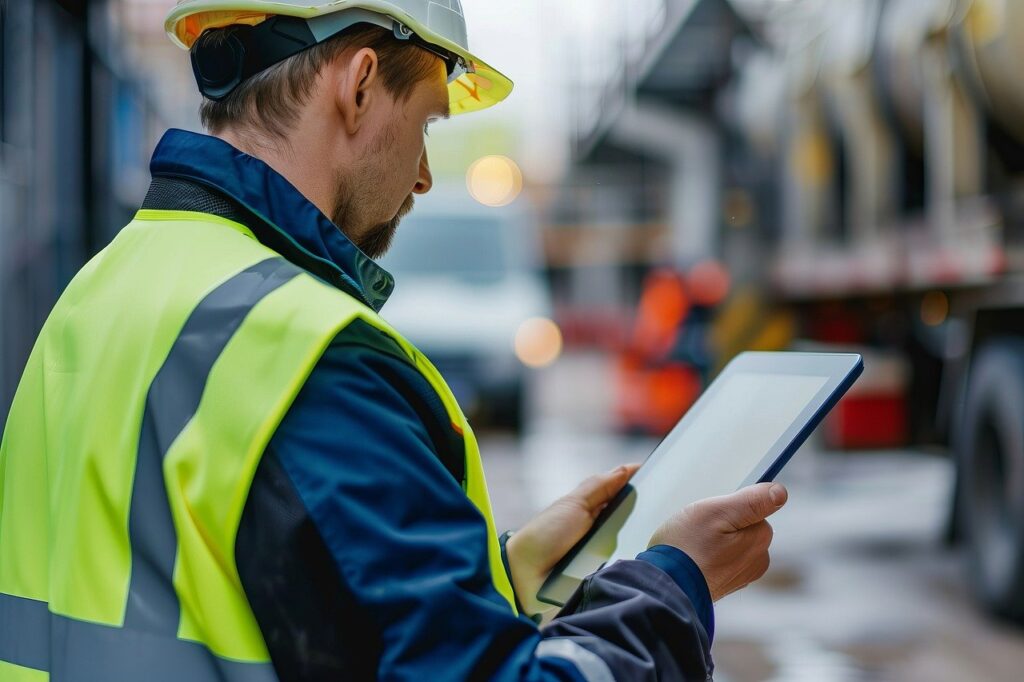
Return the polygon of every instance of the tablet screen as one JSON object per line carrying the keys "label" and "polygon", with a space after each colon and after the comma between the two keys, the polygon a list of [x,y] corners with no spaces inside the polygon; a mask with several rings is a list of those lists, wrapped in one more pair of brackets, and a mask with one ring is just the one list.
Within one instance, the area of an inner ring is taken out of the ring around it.
{"label": "tablet screen", "polygon": [[625,498],[562,572],[567,576],[581,580],[609,560],[632,558],[647,548],[651,532],[674,513],[693,501],[734,492],[810,404],[829,380],[828,376],[735,372],[716,381],[715,390],[705,395],[694,408],[697,413],[675,428],[652,455],[651,465],[657,457],[656,467],[645,465],[634,477]]}

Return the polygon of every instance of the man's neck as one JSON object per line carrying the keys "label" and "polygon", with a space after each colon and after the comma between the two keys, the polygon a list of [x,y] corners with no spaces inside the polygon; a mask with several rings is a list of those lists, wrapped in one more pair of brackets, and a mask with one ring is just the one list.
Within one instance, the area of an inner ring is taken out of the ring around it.
{"label": "man's neck", "polygon": [[309,147],[289,138],[278,138],[259,131],[228,128],[211,134],[250,156],[261,160],[282,176],[325,215],[332,215],[337,190],[332,172],[325,170],[328,165],[322,157],[322,149],[308,153],[300,151]]}

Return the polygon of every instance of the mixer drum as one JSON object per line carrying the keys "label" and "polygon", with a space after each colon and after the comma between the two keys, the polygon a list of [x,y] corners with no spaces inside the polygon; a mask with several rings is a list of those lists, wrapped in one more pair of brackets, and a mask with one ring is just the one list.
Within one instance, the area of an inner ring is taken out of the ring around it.
{"label": "mixer drum", "polygon": [[1020,140],[1024,142],[1024,80],[1020,76],[1020,68],[1024,61],[1024,3],[1017,0],[972,0],[965,14],[962,28],[967,42],[968,58],[972,57],[992,115],[1006,130]]}
{"label": "mixer drum", "polygon": [[883,9],[878,40],[878,74],[884,94],[902,129],[912,138],[908,141],[914,147],[920,147],[923,134],[925,77],[922,70],[921,55],[931,36],[947,27],[955,19],[957,0],[890,0]]}

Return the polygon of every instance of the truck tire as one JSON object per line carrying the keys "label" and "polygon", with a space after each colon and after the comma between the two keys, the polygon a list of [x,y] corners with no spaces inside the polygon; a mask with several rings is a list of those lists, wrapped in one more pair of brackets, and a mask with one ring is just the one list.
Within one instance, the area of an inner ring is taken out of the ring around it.
{"label": "truck tire", "polygon": [[964,535],[968,578],[977,598],[989,613],[1024,623],[1024,338],[1004,337],[988,341],[976,354],[971,368],[966,395],[963,428],[958,444],[959,526]]}

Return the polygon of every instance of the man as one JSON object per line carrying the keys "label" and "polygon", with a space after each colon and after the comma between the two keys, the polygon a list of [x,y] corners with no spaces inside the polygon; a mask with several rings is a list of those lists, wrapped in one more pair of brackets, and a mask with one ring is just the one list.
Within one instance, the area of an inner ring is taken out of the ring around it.
{"label": "man", "polygon": [[535,596],[545,574],[588,529],[597,513],[627,481],[635,465],[592,477],[499,546],[474,435],[436,369],[377,315],[394,284],[371,259],[385,251],[403,214],[432,184],[423,138],[430,122],[502,100],[512,84],[468,52],[459,2],[348,0],[312,7],[297,0],[183,0],[168,17],[169,33],[189,48],[204,102],[200,114],[212,137],[170,130],[153,153],[153,184],[137,217],[71,282],[40,334],[15,398],[0,448],[0,680],[229,680],[446,679],[557,680],[707,679],[711,676],[712,601],[757,579],[767,569],[771,530],[764,519],[786,501],[783,487],[762,485],[690,506],[665,524],[637,560],[617,563],[594,574],[544,630],[526,617],[542,610]]}

